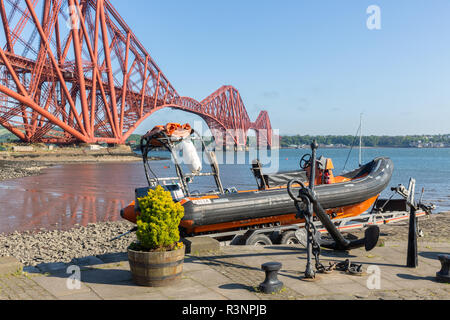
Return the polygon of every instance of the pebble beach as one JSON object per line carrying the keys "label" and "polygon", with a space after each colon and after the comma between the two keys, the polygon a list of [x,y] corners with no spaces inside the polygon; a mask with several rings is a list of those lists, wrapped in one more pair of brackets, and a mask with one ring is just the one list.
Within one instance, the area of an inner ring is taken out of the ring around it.
{"label": "pebble beach", "polygon": [[76,226],[69,230],[41,230],[37,232],[17,232],[7,235],[0,235],[0,257],[5,256],[11,256],[17,259],[26,266],[36,266],[42,263],[47,263],[60,262],[69,263],[74,259],[111,253],[115,253],[126,252],[127,248],[136,238],[135,233],[127,235],[117,240],[109,241],[133,228],[132,224],[125,221],[121,222],[107,222],[94,224],[90,224],[86,227],[80,226]]}

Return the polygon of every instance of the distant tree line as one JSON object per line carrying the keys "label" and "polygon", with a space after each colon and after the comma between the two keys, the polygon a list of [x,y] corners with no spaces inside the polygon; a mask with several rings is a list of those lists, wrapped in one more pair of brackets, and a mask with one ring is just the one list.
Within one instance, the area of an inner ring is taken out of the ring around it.
{"label": "distant tree line", "polygon": [[[442,143],[445,147],[450,147],[450,134],[444,135],[422,135],[400,136],[363,136],[362,140],[365,147],[415,147],[422,143],[425,146],[432,144],[437,144]],[[314,138],[320,145],[325,145],[344,146],[349,147],[353,145],[355,146],[359,145],[359,137],[348,135],[338,135],[316,136],[307,135],[303,136],[298,135],[294,136],[280,136],[280,146],[283,148],[294,146],[310,145]],[[139,135],[131,135],[127,142],[134,141],[135,143],[130,144],[139,144],[141,136]],[[211,137],[203,137],[207,145],[213,138]],[[250,137],[248,137],[247,142],[250,143]]]}
{"label": "distant tree line", "polygon": [[[396,136],[363,136],[363,145],[367,147],[414,147],[420,145],[427,146],[431,145],[442,144],[447,147],[450,147],[450,134],[443,135],[418,135]],[[325,136],[298,135],[294,136],[280,136],[280,146],[284,148],[294,146],[308,145],[315,139],[319,144],[324,145],[346,146],[359,145],[359,137],[348,135],[329,135]],[[15,135],[0,127],[0,143],[11,142],[18,142],[19,140]],[[127,139],[127,143],[133,145],[139,145],[141,137],[139,134],[133,134]],[[204,137],[206,142],[213,138],[210,137]]]}
{"label": "distant tree line", "polygon": [[[412,147],[421,144],[438,144],[442,143],[446,146],[450,146],[450,134],[444,135],[433,135],[389,136],[363,136],[362,140],[364,146],[369,147]],[[346,146],[359,145],[359,137],[349,135],[339,136],[334,135],[324,136],[312,136],[308,135],[304,136],[296,135],[298,136],[281,136],[281,140],[280,143],[281,147],[308,145],[315,139],[319,144],[328,145],[342,145]]]}
{"label": "distant tree line", "polygon": [[127,143],[131,144],[132,145],[136,145],[140,144],[141,136],[142,135],[136,134],[131,134],[129,138],[127,139]]}

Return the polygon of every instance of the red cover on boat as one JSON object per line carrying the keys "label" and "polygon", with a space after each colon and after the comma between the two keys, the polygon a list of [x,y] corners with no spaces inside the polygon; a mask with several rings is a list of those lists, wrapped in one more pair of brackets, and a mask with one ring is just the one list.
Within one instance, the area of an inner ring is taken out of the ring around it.
{"label": "red cover on boat", "polygon": [[[143,137],[147,137],[146,138],[154,136],[157,137],[164,132],[168,137],[181,138],[185,138],[192,134],[192,127],[188,124],[181,125],[177,123],[169,123],[164,126],[156,126]],[[151,142],[152,145],[157,146],[163,146],[158,140],[154,139]]]}

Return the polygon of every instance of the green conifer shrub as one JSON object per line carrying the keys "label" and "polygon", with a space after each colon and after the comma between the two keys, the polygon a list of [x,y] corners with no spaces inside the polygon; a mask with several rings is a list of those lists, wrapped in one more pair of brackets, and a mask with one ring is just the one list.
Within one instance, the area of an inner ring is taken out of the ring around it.
{"label": "green conifer shrub", "polygon": [[139,204],[141,209],[141,213],[137,219],[137,227],[138,225],[137,237],[141,249],[147,251],[160,251],[176,249],[182,247],[182,243],[177,243],[180,240],[179,227],[180,222],[184,215],[184,209],[182,205],[174,202],[170,192],[164,190],[160,185],[154,190],[149,190],[148,195],[142,198],[138,198]]}

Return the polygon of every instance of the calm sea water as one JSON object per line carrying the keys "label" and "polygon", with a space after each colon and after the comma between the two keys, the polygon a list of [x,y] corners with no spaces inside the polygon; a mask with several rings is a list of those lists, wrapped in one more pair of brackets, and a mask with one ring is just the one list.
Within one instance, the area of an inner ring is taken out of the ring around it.
{"label": "calm sea water", "polygon": [[[96,222],[121,220],[119,211],[134,199],[134,188],[147,186],[142,163],[109,163],[61,165],[43,170],[41,175],[8,181],[0,182],[0,233],[30,230],[38,228],[57,229],[65,229],[77,224],[85,225]],[[422,186],[425,190],[424,201],[434,203],[438,207],[436,212],[446,211],[450,210],[450,149],[364,149],[363,158],[365,163],[377,157],[383,156],[390,157],[394,162],[395,168],[390,187],[400,184],[407,186],[411,177],[416,179],[416,193],[419,198]],[[225,163],[220,166],[220,173],[224,187],[235,187],[239,190],[255,188],[256,183],[250,169],[252,160],[258,156],[244,152],[235,154],[218,154],[218,160]],[[299,161],[302,156],[311,151],[304,149],[292,150],[284,149],[271,154],[264,151],[259,157],[263,162],[267,161],[266,166],[268,171],[279,171],[295,170],[299,168]],[[341,173],[348,155],[349,149],[319,149],[317,153],[333,159],[336,174]],[[161,177],[175,176],[174,166],[171,160],[151,161],[154,172]],[[191,191],[207,191],[215,188],[214,180],[210,177],[198,177],[191,186]],[[358,157],[357,150],[353,150],[347,165],[347,171],[358,167]],[[383,193],[383,197],[389,197],[392,193],[388,187]],[[169,157],[169,153],[159,152],[155,156]],[[209,170],[206,164],[203,169]]]}

